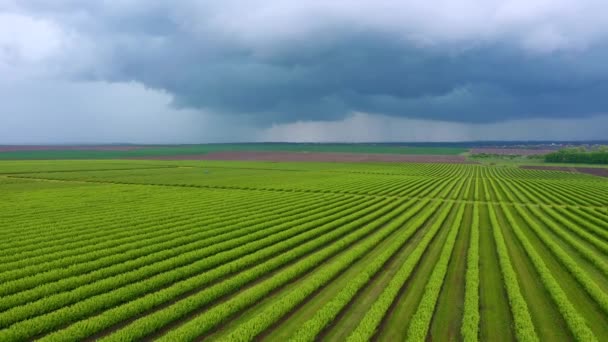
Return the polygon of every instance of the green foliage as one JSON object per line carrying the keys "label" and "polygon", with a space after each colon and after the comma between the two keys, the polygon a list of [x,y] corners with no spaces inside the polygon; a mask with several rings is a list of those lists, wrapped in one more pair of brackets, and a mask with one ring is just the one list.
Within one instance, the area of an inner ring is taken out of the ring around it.
{"label": "green foliage", "polygon": [[572,148],[562,149],[556,152],[545,155],[545,161],[555,163],[571,163],[594,164],[608,164],[608,150],[606,146],[602,146],[596,150],[588,151],[583,148]]}
{"label": "green foliage", "polygon": [[[310,319],[298,329],[290,339],[292,341],[314,341],[318,334],[337,316],[359,291],[380,270],[387,261],[426,221],[435,212],[436,206],[432,206],[426,210],[412,222],[408,222],[408,230],[404,233],[398,235],[382,253],[370,262],[366,272],[359,273],[356,278],[352,279],[345,288],[342,289],[336,297],[326,304]],[[423,201],[401,216],[390,223],[387,228],[396,229],[401,227],[424,207],[428,205],[428,201]]]}
{"label": "green foliage", "polygon": [[504,213],[515,234],[522,244],[525,250],[540,276],[541,280],[565,319],[573,335],[577,340],[582,342],[591,341],[597,341],[597,339],[591,330],[587,325],[584,319],[576,310],[549,270],[539,254],[536,251],[521,229],[508,208],[501,204]]}
{"label": "green foliage", "polygon": [[69,159],[112,159],[140,157],[173,156],[203,154],[214,152],[241,151],[316,152],[359,153],[382,153],[416,155],[458,155],[464,153],[468,149],[455,147],[415,147],[369,144],[291,144],[273,143],[269,144],[259,143],[249,144],[212,144],[190,145],[148,146],[126,150],[115,150],[67,149],[23,151],[0,152],[0,160],[37,160],[48,159],[52,160]]}
{"label": "green foliage", "polygon": [[[122,303],[128,298],[145,294],[152,290],[175,283],[209,269],[214,266],[220,266],[235,258],[242,257],[259,249],[285,239],[290,231],[283,231],[284,227],[272,225],[272,221],[264,224],[282,233],[268,236],[268,238],[253,242],[211,257],[201,259],[200,250],[191,255],[185,254],[179,256],[177,261],[168,260],[169,265],[179,265],[182,259],[189,259],[190,264],[186,263],[183,267],[172,269],[148,279],[144,282],[134,282],[126,286],[107,292],[100,296],[81,301],[77,305],[65,307],[46,315],[40,316],[28,321],[23,321],[13,325],[8,329],[0,331],[0,339],[7,334],[18,334],[15,336],[32,336],[48,329],[52,329],[55,325],[70,319],[74,320],[82,316],[84,311],[93,313],[105,308],[110,308],[115,305]],[[172,290],[182,293],[195,286],[200,286],[211,281],[219,276],[223,276],[235,270],[231,267],[225,267],[221,269],[216,269],[210,274],[203,273],[203,276],[188,279],[190,286],[185,286],[180,283],[174,284]],[[323,219],[334,224],[348,222],[349,216],[344,217],[342,213],[323,217]],[[308,220],[306,224],[299,227],[298,232],[303,232],[318,224],[315,220]],[[79,291],[94,291],[98,284],[93,284],[89,287],[81,287]],[[215,250],[223,250],[226,246],[213,245],[211,248]],[[228,240],[235,246],[241,245],[243,241],[236,241]],[[167,300],[173,297],[159,295],[157,298]],[[368,210],[378,209],[379,203],[368,208]],[[118,280],[109,278],[105,280],[111,284]],[[138,269],[134,272],[144,273],[147,269]],[[250,240],[255,239],[255,236],[246,236],[245,239]],[[94,326],[88,322],[87,326],[89,330]],[[59,301],[68,299],[60,296]],[[354,207],[354,212],[362,207]],[[119,277],[130,276],[129,273]],[[335,219],[343,217],[341,221]],[[15,315],[6,315],[10,318]],[[207,255],[213,255],[210,251]],[[39,311],[43,308],[35,308]]]}
{"label": "green foliage", "polygon": [[551,251],[556,257],[580,283],[594,300],[595,300],[605,313],[608,314],[608,294],[601,290],[597,285],[575,261],[553,240],[549,234],[545,231],[524,212],[519,206],[515,206],[515,208],[519,214]]}
{"label": "green foliage", "polygon": [[608,276],[608,263],[605,262],[603,258],[598,255],[591,250],[584,244],[580,242],[571,235],[566,232],[563,227],[559,226],[555,222],[551,220],[545,212],[535,207],[529,207],[531,213],[537,218],[555,234],[571,245],[578,253],[597,267],[604,275]]}
{"label": "green foliage", "polygon": [[463,320],[461,328],[461,333],[462,337],[465,342],[474,342],[478,341],[480,313],[479,312],[479,204],[475,203],[473,211],[473,217],[471,226],[470,243],[468,250],[467,257],[466,282]]}
{"label": "green foliage", "polygon": [[494,238],[496,244],[500,267],[507,292],[515,326],[515,333],[519,341],[539,341],[534,328],[526,302],[521,293],[516,274],[510,261],[507,249],[498,219],[492,204],[488,206],[489,216],[490,216]]}
{"label": "green foliage", "polygon": [[384,316],[405,282],[410,276],[415,267],[420,260],[424,252],[441,227],[444,221],[447,217],[453,204],[447,204],[441,211],[439,216],[421,240],[408,258],[365,315],[364,317],[348,338],[349,342],[360,341],[367,341],[371,339]]}
{"label": "green foliage", "polygon": [[446,241],[444,244],[438,261],[425,288],[425,292],[411,321],[408,329],[407,336],[407,341],[426,341],[428,330],[443,283],[448,270],[449,263],[455,243],[461,224],[464,213],[465,206],[461,205],[452,224]]}
{"label": "green foliage", "polygon": [[[328,256],[324,255],[330,251],[332,255],[353,243],[356,234],[349,235],[349,239],[344,239],[315,255],[311,258],[302,260],[287,271],[282,272],[264,283],[259,284],[240,293],[229,301],[225,302],[220,305],[188,322],[177,329],[173,330],[162,337],[160,341],[191,340],[215,327],[219,323],[223,322],[232,314],[244,309],[263,297],[273,290],[311,267],[319,264]],[[348,249],[335,260],[327,264],[299,287],[289,292],[287,296],[281,298],[279,302],[251,320],[241,325],[229,336],[229,340],[249,340],[255,337],[261,330],[275,322],[277,318],[284,314],[317,289],[325,284],[351,264],[360,258],[372,248],[390,234],[396,228],[392,230],[382,229],[377,233]],[[376,230],[396,216],[399,212],[391,212],[391,215],[377,215],[370,225],[365,226],[366,229]],[[397,206],[399,202],[387,207],[389,212]],[[317,259],[319,255],[323,256],[321,260]]]}
{"label": "green foliage", "polygon": [[[276,335],[298,341],[317,340],[338,327],[351,327],[342,333],[352,341],[368,341],[392,323],[399,309],[412,315],[394,339],[426,340],[442,290],[452,254],[467,255],[462,320],[452,333],[468,342],[484,338],[484,289],[480,243],[487,237],[495,241],[498,267],[489,270],[503,279],[514,324],[512,328],[518,340],[537,340],[553,324],[544,317],[531,317],[529,296],[522,296],[526,272],[516,268],[515,261],[525,260],[539,281],[534,283],[556,306],[547,309],[564,318],[557,328],[582,340],[606,340],[608,332],[601,324],[608,313],[608,262],[608,183],[596,177],[571,173],[478,165],[360,163],[302,163],[155,161],[0,161],[0,341],[39,340],[47,341],[110,340],[114,341],[202,339],[218,331],[218,339],[247,340]],[[470,240],[461,242],[466,250],[455,249],[459,229],[470,229]],[[423,293],[413,301],[403,289],[410,283]],[[465,208],[473,207],[470,227],[464,225]],[[359,312],[346,311],[352,304]]]}

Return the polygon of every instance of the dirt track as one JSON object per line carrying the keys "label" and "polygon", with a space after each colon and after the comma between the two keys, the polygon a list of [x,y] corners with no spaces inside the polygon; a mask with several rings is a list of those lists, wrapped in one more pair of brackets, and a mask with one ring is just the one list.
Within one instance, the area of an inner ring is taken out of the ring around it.
{"label": "dirt track", "polygon": [[572,172],[576,172],[589,174],[602,177],[608,177],[608,168],[594,168],[572,167],[548,166],[520,166],[524,169],[545,170],[555,171]]}
{"label": "dirt track", "polygon": [[257,161],[296,162],[403,162],[426,163],[476,163],[468,160],[463,156],[439,155],[412,155],[390,154],[339,153],[316,153],[294,152],[238,152],[215,152],[206,154],[192,155],[147,157],[144,159],[171,160],[224,160]]}

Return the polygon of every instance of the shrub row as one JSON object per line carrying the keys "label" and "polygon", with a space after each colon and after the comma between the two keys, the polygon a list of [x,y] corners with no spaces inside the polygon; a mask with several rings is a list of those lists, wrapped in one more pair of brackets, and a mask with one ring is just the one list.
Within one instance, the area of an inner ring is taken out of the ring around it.
{"label": "shrub row", "polygon": [[469,247],[467,253],[467,265],[465,279],[465,294],[463,314],[463,319],[461,327],[461,333],[462,337],[465,342],[474,342],[478,341],[480,315],[479,310],[479,220],[479,203],[474,204]]}
{"label": "shrub row", "polygon": [[516,206],[516,209],[519,215],[524,219],[526,223],[534,232],[544,244],[577,280],[589,294],[598,304],[607,315],[608,313],[608,294],[601,289],[587,274],[568,253],[563,250],[554,240],[551,236],[524,212],[522,208]]}
{"label": "shrub row", "polygon": [[515,335],[519,341],[539,341],[538,337],[535,331],[526,302],[521,293],[516,274],[510,261],[507,249],[498,219],[492,205],[488,205],[489,216],[490,218],[500,266],[509,301],[510,307],[512,313],[515,326]]}
{"label": "shrub row", "polygon": [[[332,300],[328,302],[320,309],[293,334],[290,338],[291,341],[313,341],[317,336],[344,308],[369,281],[376,274],[380,271],[391,256],[409,240],[412,235],[416,233],[436,210],[439,205],[439,201],[436,204],[428,208],[423,213],[416,217],[415,221],[408,223],[408,229],[402,233],[399,233],[385,250],[367,265],[366,269],[353,278],[348,283]],[[416,207],[389,224],[392,226],[401,227],[418,212],[420,208],[428,205],[428,200],[422,202]]]}
{"label": "shrub row", "polygon": [[[116,262],[108,261],[109,267],[91,268],[95,271],[84,274],[67,277],[54,282],[48,282],[36,287],[4,297],[0,304],[0,308],[9,308],[24,304],[43,297],[49,297],[55,293],[66,291],[85,285],[90,289],[95,288],[94,292],[87,292],[90,296],[99,293],[173,269],[185,263],[191,262],[211,254],[203,248],[214,246],[211,252],[221,251],[220,247],[238,246],[240,242],[246,241],[255,236],[262,237],[269,234],[265,233],[264,227],[269,228],[272,224],[289,223],[281,225],[285,230],[293,225],[301,224],[330,215],[336,214],[350,207],[361,203],[361,199],[351,199],[346,203],[338,202],[328,207],[309,212],[304,211],[300,208],[300,214],[296,216],[287,216],[277,220],[266,221],[262,218],[252,221],[247,221],[243,224],[234,227],[235,231],[228,231],[219,236],[209,238],[209,231],[203,231],[184,238],[173,240],[136,251],[143,257],[124,260],[124,255],[115,256]],[[181,264],[176,264],[171,258],[181,257]],[[71,296],[75,300],[81,300],[86,298]],[[129,257],[135,253],[125,253]],[[184,255],[189,257],[184,259]],[[105,281],[109,277],[114,277]],[[290,217],[293,221],[289,222]]]}
{"label": "shrub row", "polygon": [[[319,232],[315,232],[311,229],[320,225],[316,222],[305,225],[309,232],[278,244],[256,251],[217,268],[173,284],[159,291],[151,293],[127,303],[110,309],[96,316],[86,319],[47,336],[44,340],[55,341],[78,340],[99,332],[123,321],[146,312],[185,293],[198,290],[217,279],[240,271],[244,271],[225,281],[204,289],[164,309],[151,313],[137,320],[108,338],[121,340],[120,336],[143,336],[152,333],[166,324],[182,318],[189,313],[232,291],[240,289],[247,283],[264,275],[306,253],[313,251],[320,246],[369,222],[393,208],[396,204],[385,200],[340,218],[330,218],[329,223],[320,226],[321,231],[330,233],[307,243],[302,243]],[[358,230],[341,241],[352,242],[368,233],[362,230]],[[261,260],[275,255],[284,250],[288,250],[259,265]],[[349,244],[339,243],[341,249]]]}
{"label": "shrub row", "polygon": [[510,211],[502,204],[502,208],[508,221],[527,254],[537,271],[545,288],[549,293],[554,302],[565,319],[574,337],[579,341],[590,342],[597,341],[597,339],[582,317],[569,300],[567,296],[551,273],[539,254],[538,254],[513,217]]}
{"label": "shrub row", "polygon": [[[193,258],[198,261],[186,265],[152,277],[87,299],[81,300],[70,306],[63,307],[64,301],[72,301],[87,297],[88,290],[97,293],[99,284],[81,287],[74,291],[68,292],[64,295],[53,297],[47,302],[45,298],[36,305],[18,307],[13,310],[22,310],[29,315],[34,315],[38,312],[47,312],[49,307],[62,308],[47,314],[13,324],[8,329],[0,331],[0,339],[6,334],[20,336],[32,336],[53,330],[68,323],[87,317],[102,310],[110,308],[150,292],[200,273],[211,268],[222,265],[233,259],[238,258],[285,239],[294,234],[300,234],[320,225],[320,220],[308,222],[300,226],[295,231],[285,230],[281,225],[272,227],[279,232],[263,239],[249,243],[236,243],[237,248],[219,253],[207,258],[198,258],[194,255],[183,254],[174,260],[169,260],[168,264],[178,262],[183,258]],[[380,202],[368,208],[358,207],[352,208],[354,213],[344,218],[342,212],[322,218],[325,222],[333,223],[342,218],[347,220],[364,214],[370,210],[376,209],[384,202]],[[16,311],[9,310],[1,314],[2,319],[8,321],[15,321]],[[110,288],[115,279],[109,278],[104,281]],[[216,246],[211,247],[221,252],[222,246]],[[134,272],[150,271],[143,268]],[[157,266],[150,266],[151,271]],[[281,248],[280,244],[275,248]]]}
{"label": "shrub row", "polygon": [[347,340],[350,341],[370,341],[392,303],[422,257],[426,249],[437,233],[454,205],[453,203],[446,203],[435,221],[400,268],[367,312],[356,328],[350,335]]}
{"label": "shrub row", "polygon": [[[251,306],[267,296],[271,292],[292,281],[314,268],[324,263],[331,256],[343,251],[338,257],[314,272],[308,279],[282,297],[280,301],[256,316],[253,320],[240,325],[233,333],[246,339],[245,335],[254,337],[260,329],[270,324],[288,310],[285,306],[295,305],[316,289],[325,284],[368,252],[391,233],[384,225],[403,211],[391,207],[388,212],[379,215],[374,214],[374,220],[363,220],[355,226],[366,224],[364,231],[376,231],[369,238],[365,239],[358,244],[352,245],[358,239],[355,234],[350,235],[325,249],[275,274],[265,281],[241,291],[237,295],[199,315],[175,329],[162,336],[158,341],[185,341],[192,340],[208,332],[234,315]],[[189,311],[201,306],[196,300],[179,304],[182,308],[189,307]],[[160,326],[164,325],[167,321],[158,321]],[[172,312],[176,308],[166,308]]]}
{"label": "shrub row", "polygon": [[407,333],[407,341],[425,341],[427,337],[429,328],[434,310],[442,288],[458,233],[459,233],[465,208],[464,204],[461,204],[454,220],[452,221],[449,233],[440,253],[439,259],[435,265],[428,282],[425,287],[424,293],[420,301],[417,309],[411,320]]}
{"label": "shrub row", "polygon": [[554,233],[570,245],[583,257],[589,261],[601,271],[604,275],[608,276],[608,264],[594,252],[585,245],[576,240],[561,227],[554,222],[538,208],[531,206],[529,208],[530,212]]}

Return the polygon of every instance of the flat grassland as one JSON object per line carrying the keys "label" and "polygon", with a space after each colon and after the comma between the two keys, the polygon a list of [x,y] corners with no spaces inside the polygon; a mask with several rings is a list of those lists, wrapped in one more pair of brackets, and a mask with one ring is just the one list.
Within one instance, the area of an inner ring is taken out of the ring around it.
{"label": "flat grassland", "polygon": [[243,144],[210,144],[188,145],[89,145],[11,146],[0,146],[0,160],[16,160],[87,159],[108,159],[182,156],[195,155],[204,155],[210,153],[235,152],[272,152],[313,153],[357,153],[423,155],[436,155],[455,156],[467,152],[467,148],[449,147],[404,146],[388,144],[336,144],[296,143],[292,144],[286,143],[245,143]]}
{"label": "flat grassland", "polygon": [[211,152],[206,154],[190,155],[181,155],[150,157],[137,158],[141,159],[170,160],[222,160],[245,161],[299,162],[339,162],[343,163],[380,162],[395,162],[402,163],[406,162],[415,163],[475,163],[477,162],[468,160],[466,156],[458,155],[409,154],[373,153],[361,153],[311,152],[253,151],[227,151],[225,152]]}
{"label": "flat grassland", "polygon": [[0,341],[133,341],[137,340],[186,341],[196,340],[239,341],[257,340],[280,341],[390,341],[459,340],[476,341],[608,341],[608,180],[593,175],[547,170],[530,170],[509,166],[418,163],[341,163],[123,160],[73,161],[2,161],[0,169]]}

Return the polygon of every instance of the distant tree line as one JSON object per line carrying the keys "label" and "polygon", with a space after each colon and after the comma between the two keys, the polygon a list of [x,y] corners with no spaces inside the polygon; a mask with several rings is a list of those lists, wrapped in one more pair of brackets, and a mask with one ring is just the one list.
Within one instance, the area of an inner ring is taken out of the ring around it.
{"label": "distant tree line", "polygon": [[608,146],[601,146],[592,150],[588,150],[583,147],[569,148],[564,149],[545,155],[545,162],[566,163],[574,163],[597,164],[608,164]]}

